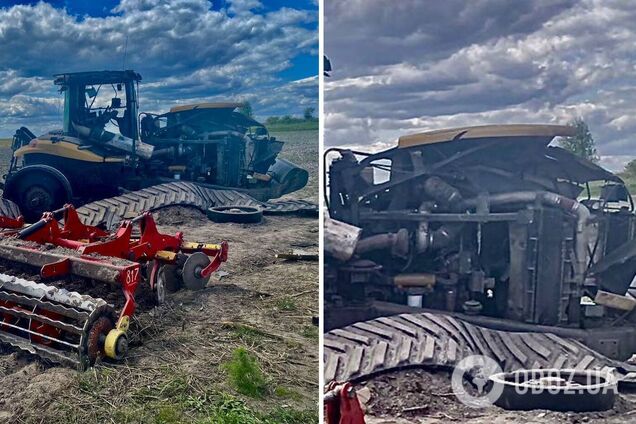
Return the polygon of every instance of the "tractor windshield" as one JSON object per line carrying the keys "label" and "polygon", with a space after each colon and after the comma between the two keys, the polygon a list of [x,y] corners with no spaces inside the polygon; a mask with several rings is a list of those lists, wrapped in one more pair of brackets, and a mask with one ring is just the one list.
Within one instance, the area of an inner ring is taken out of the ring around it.
{"label": "tractor windshield", "polygon": [[84,124],[91,127],[101,125],[108,131],[121,133],[123,135],[128,135],[130,130],[127,126],[128,119],[126,118],[128,114],[127,109],[126,93],[121,84],[102,84],[98,85],[86,85],[84,91]]}

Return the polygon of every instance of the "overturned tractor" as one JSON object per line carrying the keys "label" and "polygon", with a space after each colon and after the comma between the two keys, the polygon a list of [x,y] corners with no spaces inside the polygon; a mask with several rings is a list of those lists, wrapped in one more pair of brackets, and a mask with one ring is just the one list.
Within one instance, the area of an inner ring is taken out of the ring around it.
{"label": "overturned tractor", "polygon": [[[416,361],[438,355],[455,358],[465,342],[478,352],[483,348],[508,366],[529,367],[533,365],[587,367],[596,364],[596,355],[589,348],[612,359],[627,360],[636,350],[636,319],[633,312],[636,302],[630,293],[630,285],[636,273],[636,217],[631,196],[619,177],[598,166],[550,144],[554,137],[574,135],[572,127],[544,125],[499,125],[444,130],[401,137],[396,148],[373,154],[337,149],[329,168],[328,219],[325,246],[327,254],[325,272],[326,326],[329,330],[354,323],[352,327],[327,334],[327,350],[337,356],[346,351],[352,361],[353,376],[362,372],[357,358],[375,336],[385,342],[412,337],[424,337],[420,351],[417,345],[394,345],[396,358],[387,356],[387,364],[397,364],[413,355]],[[545,334],[582,342],[586,347],[570,344],[569,355],[556,354]],[[399,313],[416,314],[377,319],[368,325],[354,322]],[[335,361],[329,375],[350,378],[335,371],[339,364]],[[432,332],[445,338],[429,341]],[[385,361],[375,350],[373,361]]]}
{"label": "overturned tractor", "polygon": [[[135,295],[142,281],[154,294],[156,303],[162,303],[167,293],[176,291],[183,287],[193,290],[204,288],[212,274],[227,259],[228,249],[227,241],[216,244],[185,242],[182,232],[172,235],[159,233],[151,214],[145,212],[134,219],[122,222],[115,232],[107,232],[100,228],[83,224],[72,205],[66,205],[57,211],[45,213],[38,222],[22,228],[22,220],[9,217],[2,222],[7,229],[0,235],[0,262],[6,273],[0,273],[0,341],[56,362],[83,369],[95,363],[98,358],[122,359],[128,351],[128,326],[137,306]],[[121,291],[120,311],[104,300],[73,291],[83,280],[100,283]],[[37,275],[36,279],[48,284],[15,276],[15,270],[22,268]]]}
{"label": "overturned tractor", "polygon": [[64,112],[63,129],[36,136],[26,128],[19,128],[13,139],[13,157],[5,179],[3,196],[17,203],[26,219],[31,222],[39,218],[43,212],[57,209],[69,202],[79,205],[119,194],[177,180],[193,181],[207,188],[229,188],[243,192],[261,201],[278,197],[304,187],[308,179],[308,171],[278,157],[284,143],[270,135],[262,124],[236,111],[241,103],[206,103],[178,106],[163,114],[139,113],[138,86],[142,76],[131,70],[70,73],[55,75],[55,83],[64,94]]}

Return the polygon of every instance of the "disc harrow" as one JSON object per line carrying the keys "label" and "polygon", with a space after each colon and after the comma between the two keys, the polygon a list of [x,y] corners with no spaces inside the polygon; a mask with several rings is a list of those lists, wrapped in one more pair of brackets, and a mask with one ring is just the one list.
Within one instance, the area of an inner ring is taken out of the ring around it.
{"label": "disc harrow", "polygon": [[[171,235],[159,233],[151,213],[145,212],[130,220],[123,221],[115,232],[109,232],[97,227],[83,224],[72,205],[66,205],[57,211],[45,213],[39,221],[23,228],[8,228],[0,234],[0,259],[6,263],[38,268],[39,278],[46,280],[60,280],[55,286],[47,285],[0,273],[0,340],[56,362],[70,364],[84,370],[102,356],[117,360],[124,358],[128,348],[127,332],[130,318],[136,310],[135,293],[140,282],[145,281],[155,293],[158,304],[164,301],[166,292],[172,292],[184,287],[197,291],[206,286],[210,276],[227,259],[228,244],[224,241],[219,244],[198,243],[185,241],[181,232]],[[106,301],[63,289],[64,283],[71,276],[104,283],[122,289],[124,302],[118,314]]]}

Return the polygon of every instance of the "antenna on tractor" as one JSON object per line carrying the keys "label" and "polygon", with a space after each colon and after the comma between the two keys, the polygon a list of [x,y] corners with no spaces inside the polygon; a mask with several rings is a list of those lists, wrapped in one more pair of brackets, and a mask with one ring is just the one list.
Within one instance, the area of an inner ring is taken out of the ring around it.
{"label": "antenna on tractor", "polygon": [[127,69],[125,67],[127,51],[128,37],[128,35],[126,35],[125,44],[124,53],[123,57],[122,70],[123,70]]}

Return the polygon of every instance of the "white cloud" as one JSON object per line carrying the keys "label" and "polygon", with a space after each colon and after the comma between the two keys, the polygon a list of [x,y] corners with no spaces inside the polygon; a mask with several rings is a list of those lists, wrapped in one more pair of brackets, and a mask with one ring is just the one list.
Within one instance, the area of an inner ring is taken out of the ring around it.
{"label": "white cloud", "polygon": [[256,0],[232,0],[228,3],[230,3],[229,11],[236,14],[248,13],[255,9],[262,9],[263,5],[260,1]]}
{"label": "white cloud", "polygon": [[[43,2],[32,5],[20,5],[0,9],[0,102],[5,103],[17,94],[47,98],[58,98],[51,80],[54,73],[90,70],[121,69],[127,42],[126,67],[142,73],[141,92],[141,106],[164,112],[177,101],[217,98],[231,99],[253,97],[264,103],[273,102],[278,90],[284,90],[288,83],[278,74],[292,66],[292,59],[299,54],[315,54],[317,47],[317,30],[310,29],[317,19],[317,12],[287,8],[259,14],[262,4],[252,0],[233,0],[227,9],[213,10],[209,0],[122,0],[110,16],[104,18],[72,16],[66,9],[60,9]],[[306,102],[317,103],[317,94],[297,90],[298,98],[287,97],[279,109],[288,114],[300,114]],[[5,136],[14,129],[2,125],[0,136]],[[255,108],[255,112],[265,115],[266,111]],[[37,128],[40,122],[34,119],[31,124]],[[8,108],[0,108],[0,117],[6,112]]]}
{"label": "white cloud", "polygon": [[536,123],[565,123],[577,116],[583,117],[591,128],[604,163],[618,166],[632,154],[631,140],[636,124],[636,26],[636,9],[616,1],[587,0],[551,2],[551,7],[540,1],[517,2],[518,8],[506,7],[507,1],[493,0],[468,3],[451,0],[427,5],[404,1],[389,15],[379,2],[371,1],[354,8],[328,4],[326,10],[326,51],[334,64],[333,78],[327,78],[325,96],[325,141],[327,145],[376,143],[380,140],[393,140],[404,133],[455,126],[521,122]]}

